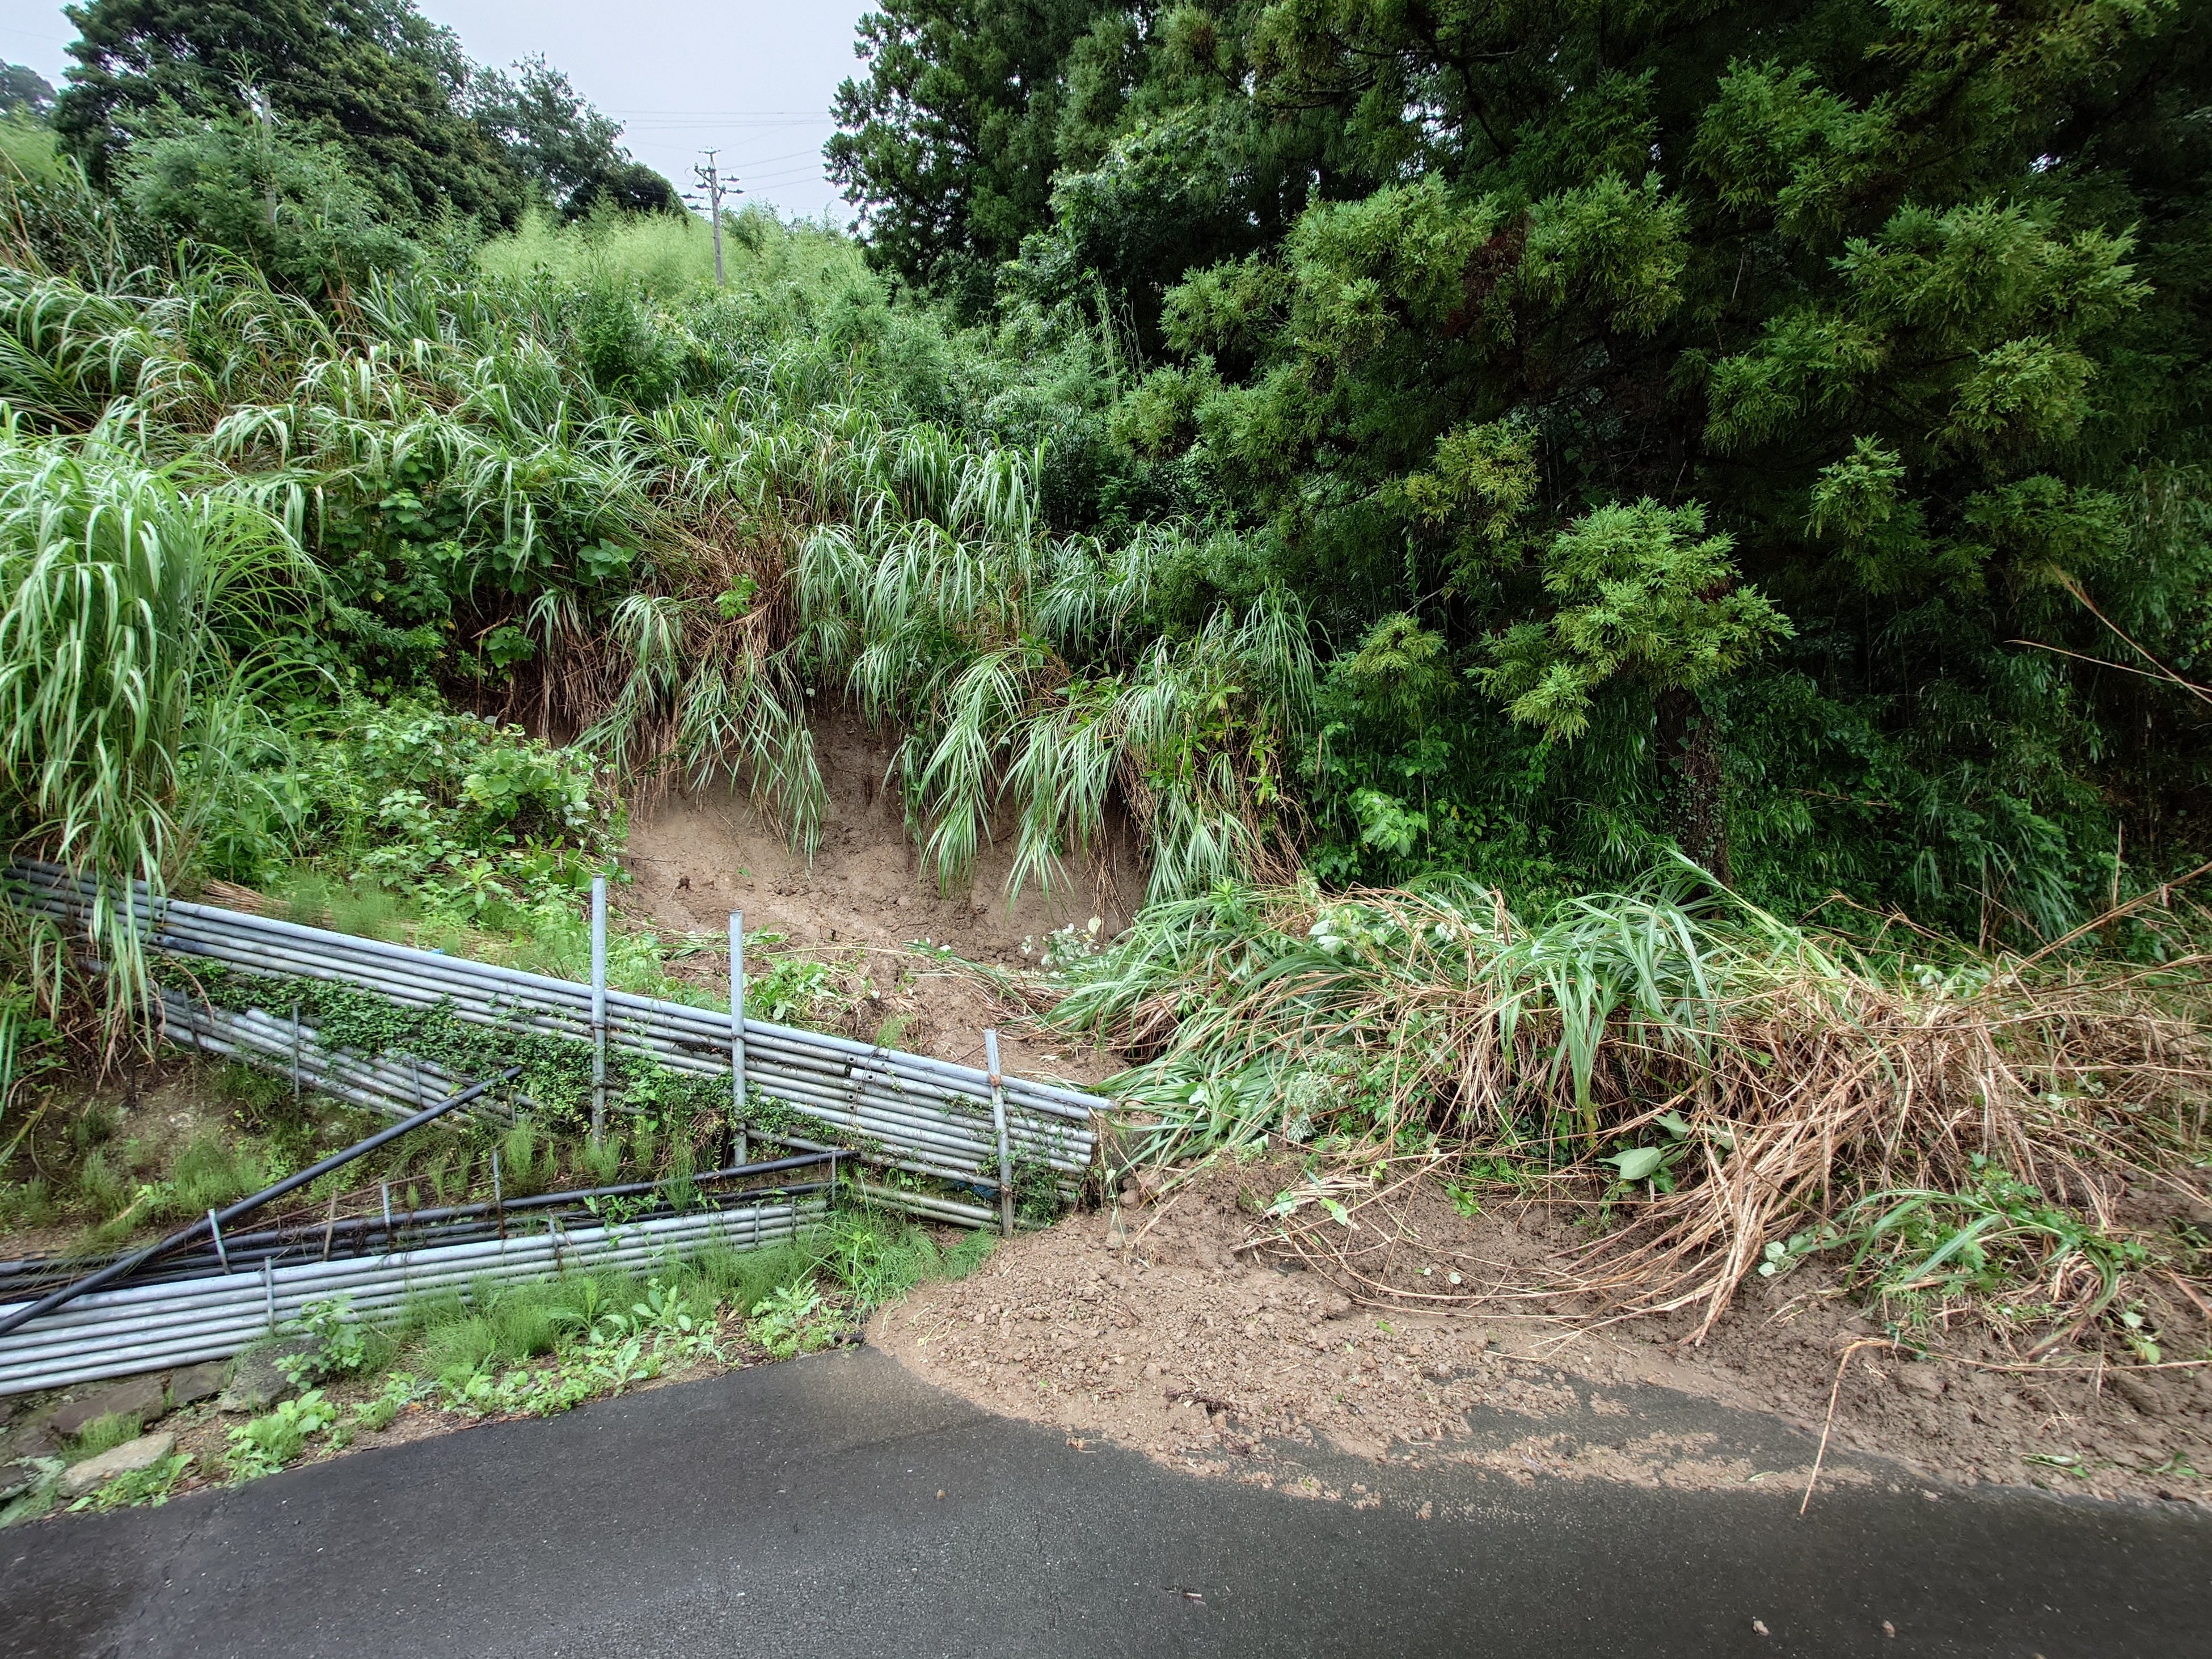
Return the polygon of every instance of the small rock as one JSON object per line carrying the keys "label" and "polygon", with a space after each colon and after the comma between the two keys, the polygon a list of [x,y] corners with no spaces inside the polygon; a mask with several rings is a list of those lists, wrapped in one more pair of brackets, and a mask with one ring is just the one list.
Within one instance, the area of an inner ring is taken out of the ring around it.
{"label": "small rock", "polygon": [[118,1476],[153,1467],[171,1455],[177,1441],[174,1433],[144,1435],[70,1468],[62,1477],[60,1486],[63,1497],[73,1498],[84,1495]]}
{"label": "small rock", "polygon": [[317,1345],[317,1338],[305,1336],[270,1344],[242,1355],[235,1363],[230,1379],[217,1402],[217,1410],[226,1413],[258,1414],[298,1390],[277,1366],[278,1358],[312,1352]]}
{"label": "small rock", "polygon": [[167,1410],[164,1375],[158,1373],[131,1379],[62,1404],[48,1414],[48,1424],[53,1434],[64,1439],[73,1438],[94,1419],[111,1415],[137,1415],[143,1425],[157,1420]]}
{"label": "small rock", "polygon": [[170,1401],[173,1408],[180,1408],[215,1396],[222,1391],[224,1382],[225,1362],[213,1361],[180,1370],[173,1375],[170,1384]]}

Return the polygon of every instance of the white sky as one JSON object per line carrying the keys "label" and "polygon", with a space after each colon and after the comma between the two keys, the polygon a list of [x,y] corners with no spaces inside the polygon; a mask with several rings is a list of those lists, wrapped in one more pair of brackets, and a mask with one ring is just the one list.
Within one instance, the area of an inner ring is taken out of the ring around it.
{"label": "white sky", "polygon": [[[641,160],[688,190],[702,146],[720,145],[724,169],[735,169],[748,201],[768,202],[787,215],[850,214],[821,171],[820,147],[835,129],[827,110],[836,85],[859,68],[852,46],[866,0],[805,0],[804,3],[764,3],[759,0],[417,0],[426,16],[453,28],[471,58],[500,67],[538,52],[568,76],[580,94],[625,126],[623,143]],[[0,0],[0,58],[29,65],[58,86],[76,33],[56,4],[39,0]]]}

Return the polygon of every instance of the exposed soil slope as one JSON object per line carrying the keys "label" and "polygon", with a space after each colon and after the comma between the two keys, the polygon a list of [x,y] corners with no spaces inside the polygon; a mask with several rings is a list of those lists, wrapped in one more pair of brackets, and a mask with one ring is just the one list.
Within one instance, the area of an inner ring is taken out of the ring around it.
{"label": "exposed soil slope", "polygon": [[[1654,1319],[1581,1329],[1562,1319],[1520,1312],[1510,1298],[1449,1315],[1357,1304],[1323,1275],[1254,1249],[1255,1210],[1294,1178],[1293,1170],[1213,1170],[1161,1205],[1084,1214],[1006,1245],[971,1279],[927,1287],[873,1322],[870,1335],[921,1375],[988,1408],[1269,1481],[1288,1477],[1273,1465],[1316,1439],[1369,1455],[1459,1460],[1518,1480],[1536,1474],[1717,1487],[1765,1477],[1805,1484],[1844,1351],[1877,1334],[1808,1270],[1758,1285],[1698,1349],[1676,1346],[1681,1330]],[[1887,1478],[1876,1459],[1893,1460],[1940,1480],[2031,1484],[2068,1493],[2212,1503],[2212,1378],[2203,1369],[2033,1376],[1916,1358],[1877,1344],[1849,1354],[1823,1480]],[[1407,1268],[1463,1273],[1540,1262],[1571,1241],[1536,1208],[1462,1218],[1440,1197],[1399,1243]],[[1711,1438],[1638,1431],[1645,1399],[1662,1389],[1781,1419],[1801,1431],[1796,1455],[1759,1461],[1723,1452]]]}
{"label": "exposed soil slope", "polygon": [[[691,934],[722,940],[731,910],[743,910],[747,928],[783,935],[784,943],[866,978],[874,994],[855,1026],[855,1035],[875,1036],[875,1021],[900,1019],[889,1036],[898,1047],[965,1063],[981,1064],[983,1027],[1004,1023],[1009,1015],[971,976],[930,971],[923,940],[974,962],[1021,966],[1024,942],[1041,951],[1053,930],[1099,918],[1103,939],[1123,929],[1142,896],[1143,875],[1125,835],[1115,835],[1108,866],[1078,872],[1076,885],[1045,895],[1030,889],[1010,903],[1003,892],[1012,855],[1011,826],[1000,824],[995,842],[982,848],[970,889],[941,893],[906,833],[899,798],[884,786],[896,740],[872,733],[847,716],[825,716],[815,723],[816,751],[830,802],[819,848],[812,860],[793,850],[781,827],[738,792],[726,788],[671,795],[636,815],[623,864],[633,880],[623,902],[634,916],[672,939]],[[1116,1068],[1111,1058],[1007,1032],[1003,1059],[1007,1068],[1092,1082]]]}

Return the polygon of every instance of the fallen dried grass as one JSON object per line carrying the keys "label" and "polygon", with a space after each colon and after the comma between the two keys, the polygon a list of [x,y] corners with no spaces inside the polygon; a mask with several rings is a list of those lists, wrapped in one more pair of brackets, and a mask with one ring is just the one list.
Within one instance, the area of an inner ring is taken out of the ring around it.
{"label": "fallen dried grass", "polygon": [[1522,923],[1493,892],[1446,886],[1322,896],[1309,889],[1243,890],[1152,910],[1117,951],[1085,969],[1054,1014],[1148,1058],[1120,1087],[1154,1115],[1133,1158],[1159,1162],[1278,1136],[1316,1151],[1310,1186],[1285,1194],[1272,1217],[1285,1241],[1340,1257],[1352,1207],[1379,1203],[1402,1182],[1508,1155],[1521,1178],[1591,1208],[1603,1224],[1572,1269],[1525,1292],[1598,1299],[1619,1314],[1694,1312],[1699,1339],[1784,1239],[1862,1247],[1898,1203],[1960,1200],[1964,1235],[1915,1289],[1942,1282],[1943,1267],[2007,1241],[2042,1284],[2054,1319],[2077,1328],[2161,1273],[2201,1312],[2200,1269],[2152,1243],[2137,1212],[2207,1215],[2203,1149],[2212,1074],[2205,957],[2184,953],[2146,967],[2075,959],[2055,951],[2027,958],[1880,959],[1735,902],[1644,894],[1583,898],[1540,924]]}

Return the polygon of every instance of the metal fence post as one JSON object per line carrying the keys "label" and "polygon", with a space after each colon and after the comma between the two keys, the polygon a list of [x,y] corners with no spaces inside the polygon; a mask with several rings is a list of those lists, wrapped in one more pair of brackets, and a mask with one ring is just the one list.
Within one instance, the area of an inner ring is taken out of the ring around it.
{"label": "metal fence post", "polygon": [[604,1137],[606,1091],[607,1006],[606,997],[606,885],[605,877],[596,877],[592,881],[591,926],[591,1023],[593,1048],[592,1103],[590,1136],[593,1147],[599,1146]]}
{"label": "metal fence post", "polygon": [[1012,1237],[1014,1229],[1010,1140],[1001,1078],[998,1036],[994,1028],[986,1028],[985,1036],[988,1074],[992,1102],[994,1127],[997,1143],[1001,1232],[1004,1237]]}
{"label": "metal fence post", "polygon": [[301,1101],[302,1090],[301,1070],[301,1004],[295,1000],[292,1007],[291,1079],[293,1097],[295,1105]]}
{"label": "metal fence post", "polygon": [[742,1166],[750,1161],[749,1137],[745,1116],[746,1103],[744,1023],[745,985],[743,912],[732,911],[729,917],[730,1000],[732,1012],[732,1153],[733,1164]]}

